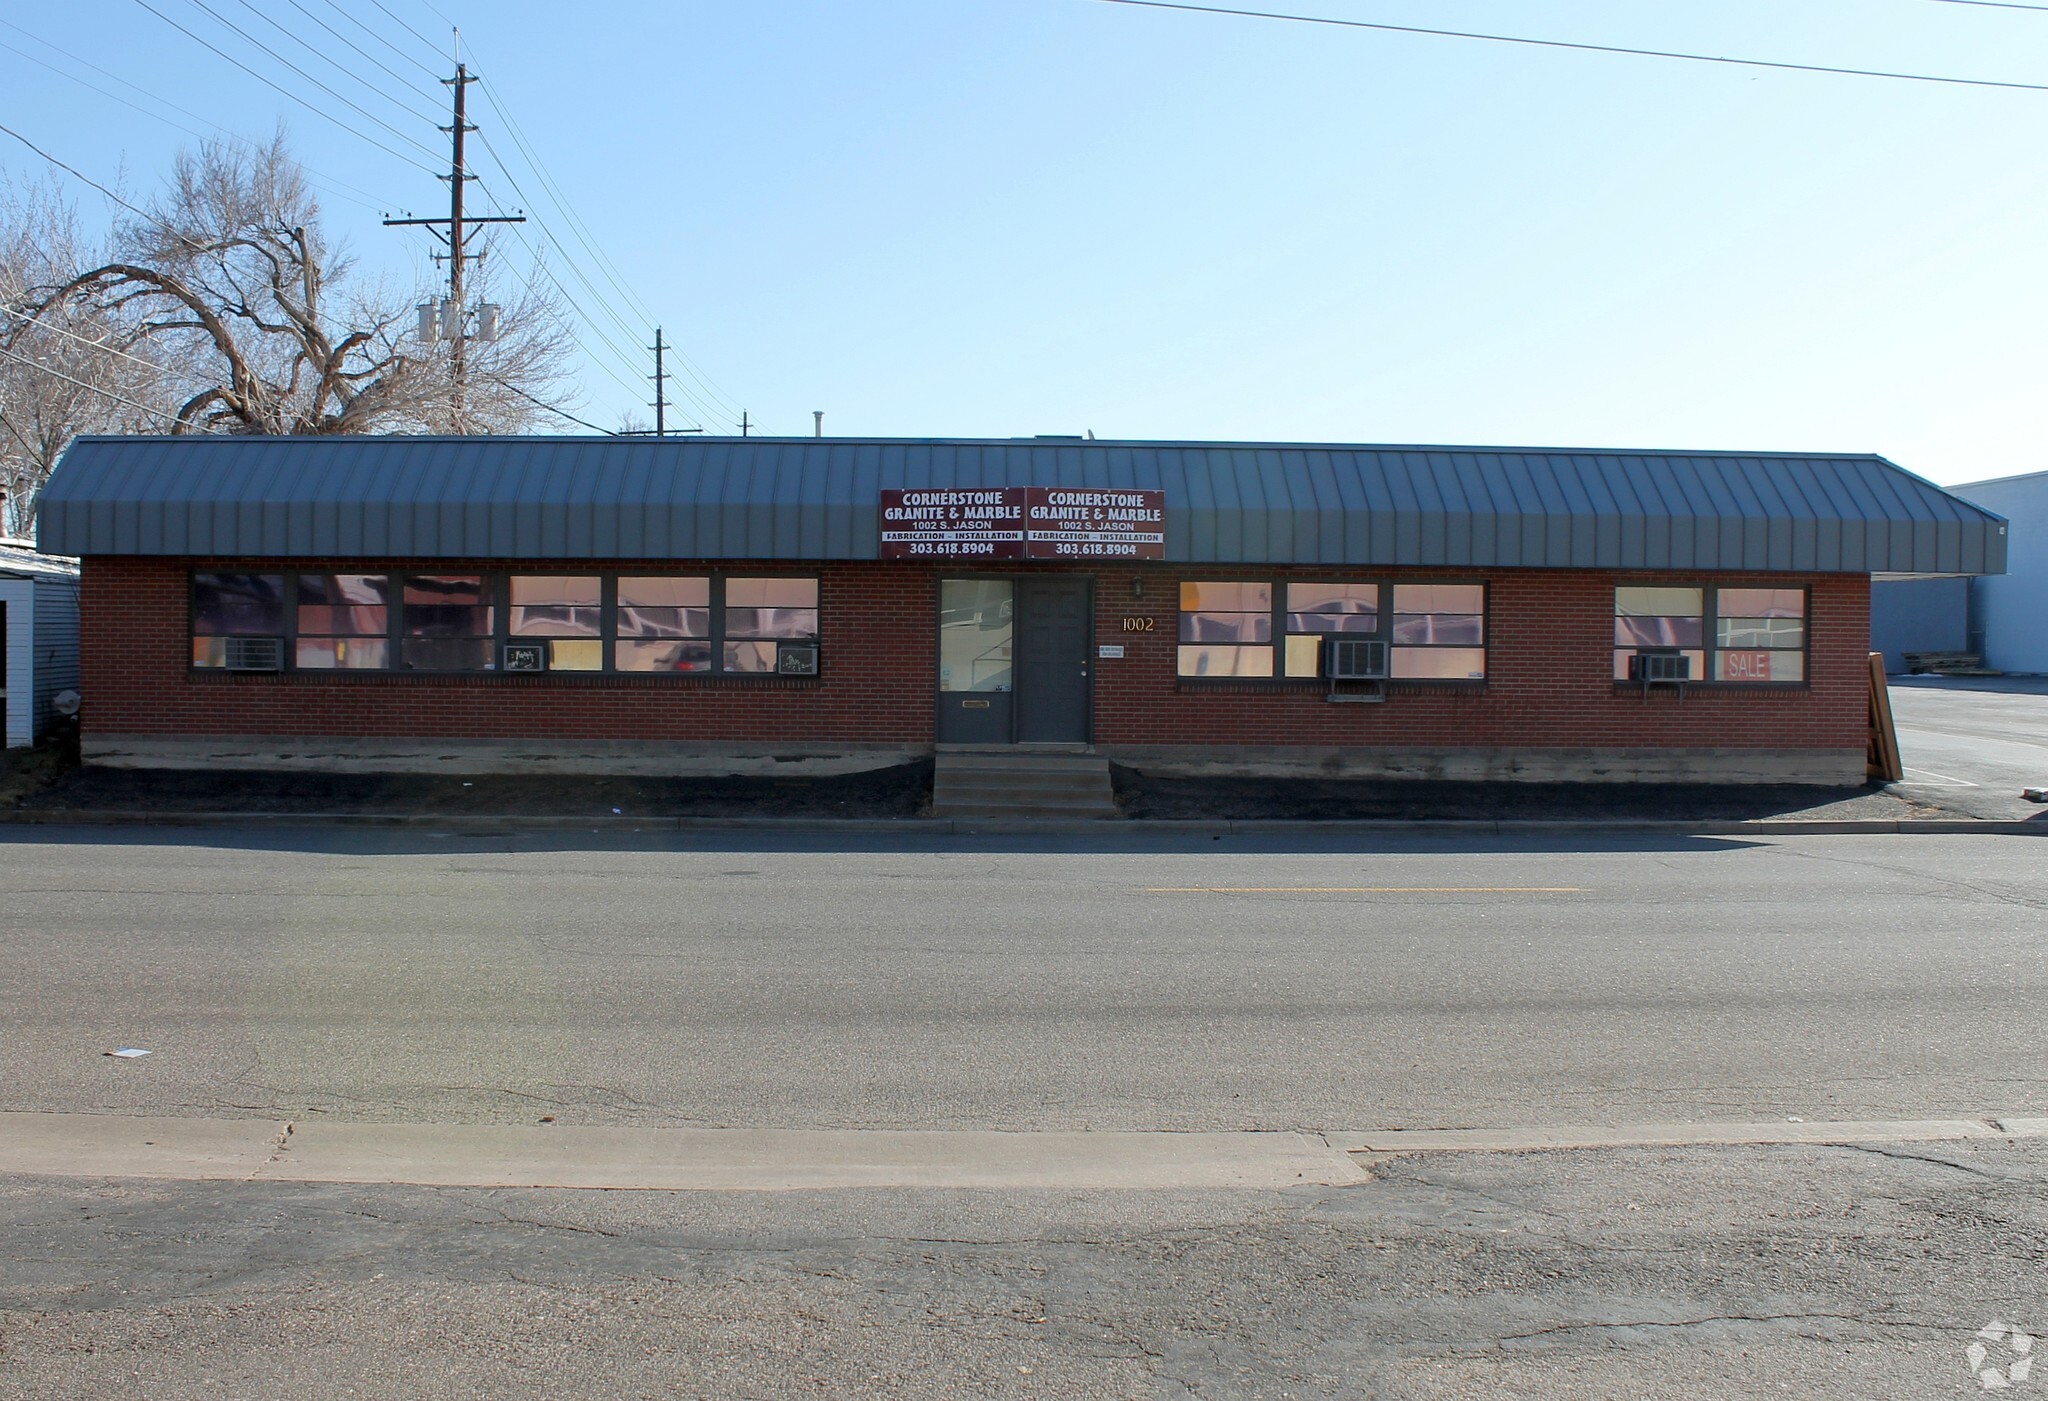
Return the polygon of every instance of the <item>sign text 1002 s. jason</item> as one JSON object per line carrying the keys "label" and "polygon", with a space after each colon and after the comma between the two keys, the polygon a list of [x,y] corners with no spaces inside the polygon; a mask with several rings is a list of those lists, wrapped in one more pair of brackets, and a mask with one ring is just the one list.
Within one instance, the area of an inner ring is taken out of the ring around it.
{"label": "sign text 1002 s. jason", "polygon": [[1164,559],[1164,493],[1160,491],[1083,488],[1005,487],[973,489],[890,489],[880,492],[880,556],[885,559]]}

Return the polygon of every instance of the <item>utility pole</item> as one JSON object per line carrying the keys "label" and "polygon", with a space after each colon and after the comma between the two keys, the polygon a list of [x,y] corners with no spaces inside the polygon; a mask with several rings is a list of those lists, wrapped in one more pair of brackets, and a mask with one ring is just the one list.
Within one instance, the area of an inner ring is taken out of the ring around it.
{"label": "utility pole", "polygon": [[750,436],[751,423],[747,413],[743,410],[743,416],[739,426],[743,437]]}
{"label": "utility pole", "polygon": [[657,325],[655,342],[652,348],[655,358],[655,373],[651,377],[654,382],[657,396],[651,405],[655,412],[655,436],[665,437],[665,381],[668,377],[664,369],[664,341],[661,327]]}
{"label": "utility pole", "polygon": [[[476,178],[466,171],[465,136],[476,128],[466,121],[466,88],[479,79],[458,61],[455,78],[440,80],[453,89],[453,124],[439,129],[452,137],[451,172],[444,178],[450,186],[450,212],[446,218],[385,218],[385,226],[420,226],[429,228],[448,247],[449,292],[437,315],[430,316],[430,306],[420,307],[420,332],[423,338],[450,340],[453,378],[452,419],[458,433],[463,425],[469,312],[464,295],[465,268],[469,262],[481,260],[483,253],[467,253],[467,243],[474,225],[525,222],[525,216],[474,216],[464,213],[465,184]],[[488,341],[497,339],[497,307],[481,307],[477,339]]]}

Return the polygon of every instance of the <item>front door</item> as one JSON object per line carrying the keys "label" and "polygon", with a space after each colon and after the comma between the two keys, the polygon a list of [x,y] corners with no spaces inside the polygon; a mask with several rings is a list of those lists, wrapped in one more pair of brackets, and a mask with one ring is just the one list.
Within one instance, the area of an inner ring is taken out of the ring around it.
{"label": "front door", "polygon": [[1090,739],[1090,660],[1092,581],[1084,576],[1048,575],[1018,579],[1017,690],[1016,740],[1026,743],[1085,743]]}
{"label": "front door", "polygon": [[945,744],[1086,743],[1090,732],[1089,654],[1091,638],[1092,582],[1083,576],[941,579],[940,596],[937,738]]}

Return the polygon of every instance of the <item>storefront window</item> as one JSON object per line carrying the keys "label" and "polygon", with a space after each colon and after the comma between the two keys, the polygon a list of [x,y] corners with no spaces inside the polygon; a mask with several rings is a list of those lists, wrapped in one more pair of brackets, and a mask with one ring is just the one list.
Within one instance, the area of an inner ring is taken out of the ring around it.
{"label": "storefront window", "polygon": [[597,576],[513,576],[508,582],[508,636],[546,641],[549,671],[601,671],[603,667],[602,618],[602,579]]}
{"label": "storefront window", "polygon": [[814,578],[730,578],[725,581],[722,669],[731,673],[775,673],[778,669],[778,640],[811,640],[819,636],[818,581]]}
{"label": "storefront window", "polygon": [[1379,642],[1391,659],[1389,670],[1394,679],[1480,681],[1487,677],[1485,585],[1332,581],[1287,581],[1278,592],[1267,582],[1188,582],[1181,585],[1178,674],[1184,677],[1269,678],[1275,676],[1276,635],[1281,676],[1296,681],[1323,677],[1324,651],[1335,638]]}
{"label": "storefront window", "polygon": [[709,577],[662,576],[654,577],[620,577],[617,582],[615,670],[629,672],[703,672],[711,670],[710,611],[710,581]]}
{"label": "storefront window", "polygon": [[1706,677],[1704,645],[1704,588],[1692,587],[1652,586],[1622,586],[1615,590],[1614,655],[1614,679],[1631,680],[1633,660],[1641,649],[1679,650],[1687,661],[1687,676],[1695,681]]}
{"label": "storefront window", "polygon": [[1322,675],[1322,648],[1325,635],[1374,634],[1380,632],[1379,585],[1361,583],[1312,583],[1289,582],[1286,587],[1285,675],[1292,678],[1308,678]]}
{"label": "storefront window", "polygon": [[1697,682],[1798,683],[1806,681],[1807,593],[1803,588],[1656,586],[1618,586],[1615,592],[1614,679],[1633,680],[1634,659],[1645,651],[1676,652],[1685,659],[1686,679]]}
{"label": "storefront window", "polygon": [[302,669],[383,669],[389,667],[389,577],[384,575],[301,573],[295,577],[295,665]]}
{"label": "storefront window", "polygon": [[1180,618],[1178,674],[1187,677],[1272,677],[1274,670],[1273,639],[1273,587],[1267,582],[1183,582],[1180,587]]}
{"label": "storefront window", "polygon": [[479,575],[408,575],[404,584],[402,617],[401,664],[406,669],[438,671],[474,671],[495,669],[493,650],[494,616],[486,578]]}
{"label": "storefront window", "polygon": [[1393,590],[1393,629],[1390,673],[1395,679],[1478,680],[1486,677],[1485,624],[1485,588],[1476,584],[1396,584]]}
{"label": "storefront window", "polygon": [[227,637],[282,637],[284,630],[284,576],[280,574],[235,573],[202,573],[193,575],[191,605],[193,667],[227,667],[228,661]]}
{"label": "storefront window", "polygon": [[1803,589],[1724,588],[1716,591],[1715,662],[1714,679],[1721,681],[1803,682],[1805,678],[1806,594]]}
{"label": "storefront window", "polygon": [[757,576],[450,573],[338,573],[311,571],[273,573],[195,572],[191,577],[192,666],[254,672],[400,669],[427,672],[723,673],[812,678],[819,674],[820,582],[816,577]]}

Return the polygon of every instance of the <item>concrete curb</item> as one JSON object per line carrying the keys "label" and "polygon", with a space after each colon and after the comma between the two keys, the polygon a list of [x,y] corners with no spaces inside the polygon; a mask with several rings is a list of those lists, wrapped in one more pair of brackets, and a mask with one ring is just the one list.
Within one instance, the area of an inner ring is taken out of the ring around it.
{"label": "concrete curb", "polygon": [[1835,1145],[1868,1143],[2009,1140],[2048,1137],[2048,1118],[1990,1117],[1986,1118],[1876,1121],[1783,1121],[1764,1123],[1677,1123],[1601,1126],[1325,1132],[1324,1138],[1334,1147],[1361,1157],[1424,1153],[1525,1152],[1661,1147],[1797,1145]]}
{"label": "concrete curb", "polygon": [[827,835],[1039,835],[1043,836],[1222,835],[1714,836],[1751,837],[1846,835],[2048,835],[2048,820],[1908,819],[1799,820],[1443,819],[1338,819],[1334,820],[870,818],[689,817],[617,814],[587,816],[381,813],[153,812],[114,810],[0,809],[0,824],[75,826],[238,827],[323,826],[418,829],[488,833],[567,831],[741,831]]}
{"label": "concrete curb", "polygon": [[66,1113],[0,1112],[0,1173],[63,1177],[684,1191],[774,1191],[915,1188],[1022,1190],[1273,1190],[1309,1185],[1355,1185],[1369,1179],[1357,1161],[1313,1133],[1054,1132],[722,1129],[185,1119]]}

